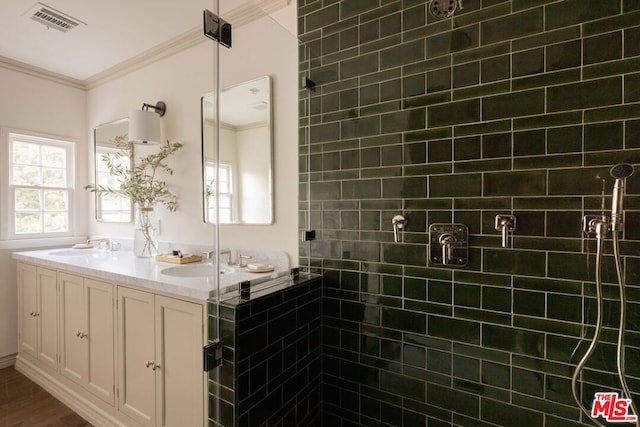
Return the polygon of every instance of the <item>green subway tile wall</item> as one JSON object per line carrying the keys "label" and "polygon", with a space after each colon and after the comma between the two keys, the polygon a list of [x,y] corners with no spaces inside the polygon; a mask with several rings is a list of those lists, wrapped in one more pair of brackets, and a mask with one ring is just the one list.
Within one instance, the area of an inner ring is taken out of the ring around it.
{"label": "green subway tile wall", "polygon": [[[317,229],[317,240],[301,246],[301,265],[308,263],[324,273],[322,301],[322,424],[326,426],[591,426],[572,400],[570,385],[571,374],[584,348],[582,321],[593,326],[596,312],[594,275],[595,243],[581,234],[581,216],[600,213],[602,201],[609,210],[613,183],[608,170],[622,161],[640,166],[640,0],[465,0],[453,18],[439,20],[430,15],[426,0],[298,0],[298,30],[304,44],[300,51],[300,74],[311,78],[316,87],[300,91],[300,229]],[[628,179],[622,252],[626,268],[628,299],[627,367],[631,391],[640,395],[640,177],[640,173]],[[583,400],[589,404],[595,391],[617,390],[615,372],[615,329],[619,316],[611,242],[606,243],[604,264],[605,328],[602,342],[584,374]],[[455,269],[428,265],[428,228],[431,223],[456,221],[469,226],[469,266]],[[496,214],[515,214],[517,225],[512,249],[503,249],[493,223]],[[409,219],[399,243],[394,243],[390,219],[401,212]]]}
{"label": "green subway tile wall", "polygon": [[209,344],[219,337],[223,343],[223,365],[210,371],[208,384],[209,426],[217,427],[320,426],[321,360],[320,348],[321,338],[321,281],[319,277],[307,277],[303,274],[299,279],[277,283],[268,288],[252,292],[250,300],[246,301],[236,297],[229,298],[218,304],[213,298],[208,301]]}

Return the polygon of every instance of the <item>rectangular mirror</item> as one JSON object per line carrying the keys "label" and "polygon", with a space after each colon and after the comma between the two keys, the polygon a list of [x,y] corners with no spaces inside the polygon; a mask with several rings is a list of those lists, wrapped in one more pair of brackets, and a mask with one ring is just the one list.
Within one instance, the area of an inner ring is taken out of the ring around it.
{"label": "rectangular mirror", "polygon": [[214,97],[212,93],[202,97],[202,140],[204,192],[204,222],[214,223],[216,202],[215,179],[219,175],[219,219],[221,224],[271,224],[273,220],[272,149],[272,122],[271,79],[268,75],[221,91],[219,100],[220,122],[219,168],[216,172]]}
{"label": "rectangular mirror", "polygon": [[[130,168],[132,167],[133,152],[130,152],[128,156],[115,156],[115,153],[122,151],[114,143],[116,137],[128,135],[128,118],[97,126],[94,131],[95,173],[95,183],[100,186],[117,188],[119,184],[116,178],[111,175],[107,167],[107,159],[118,162]],[[112,222],[127,223],[132,222],[132,207],[130,199],[126,197],[95,191],[95,198],[96,220],[102,222]]]}

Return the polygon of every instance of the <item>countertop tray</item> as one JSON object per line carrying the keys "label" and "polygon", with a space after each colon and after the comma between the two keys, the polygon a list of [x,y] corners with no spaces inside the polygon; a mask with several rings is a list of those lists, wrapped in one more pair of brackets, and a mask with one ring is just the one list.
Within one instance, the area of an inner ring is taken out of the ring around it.
{"label": "countertop tray", "polygon": [[198,255],[184,255],[182,258],[176,255],[168,254],[160,254],[155,256],[156,261],[172,263],[177,264],[184,264],[189,263],[198,262],[202,261],[202,256]]}

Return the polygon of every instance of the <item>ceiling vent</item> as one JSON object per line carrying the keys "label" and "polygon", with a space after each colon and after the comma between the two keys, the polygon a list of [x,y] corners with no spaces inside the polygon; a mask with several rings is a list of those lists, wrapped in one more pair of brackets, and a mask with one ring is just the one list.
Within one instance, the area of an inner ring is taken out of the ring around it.
{"label": "ceiling vent", "polygon": [[75,28],[80,24],[86,25],[87,24],[64,13],[42,3],[37,3],[24,14],[31,19],[44,25],[48,28],[52,28],[65,33]]}

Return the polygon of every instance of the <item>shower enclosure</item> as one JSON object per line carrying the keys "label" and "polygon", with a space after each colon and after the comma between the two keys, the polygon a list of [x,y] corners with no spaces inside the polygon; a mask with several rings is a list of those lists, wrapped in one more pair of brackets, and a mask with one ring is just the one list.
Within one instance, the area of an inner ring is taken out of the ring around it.
{"label": "shower enclosure", "polygon": [[[239,340],[233,328],[232,310],[220,302],[239,295],[238,285],[233,293],[220,284],[225,270],[221,266],[241,256],[236,247],[286,250],[290,245],[297,249],[297,190],[292,169],[296,164],[297,122],[296,118],[298,82],[296,67],[298,42],[295,36],[295,17],[288,1],[216,0],[206,15],[211,27],[209,44],[214,56],[213,91],[202,94],[203,146],[202,216],[213,231],[214,262],[218,265],[217,294],[209,300],[209,336],[211,365],[209,372],[209,420],[212,425],[231,427],[239,426],[258,402],[238,404],[240,398],[254,392],[258,385],[240,389],[234,378],[258,368],[244,359],[241,366],[235,366],[233,355],[248,353],[247,348],[237,349]],[[256,207],[259,200],[270,200],[271,206]],[[258,208],[268,213],[254,221]],[[270,133],[270,139],[263,141],[264,133]],[[291,265],[297,266],[294,251]],[[224,358],[222,366],[215,361]],[[249,214],[240,214],[244,208]]]}

